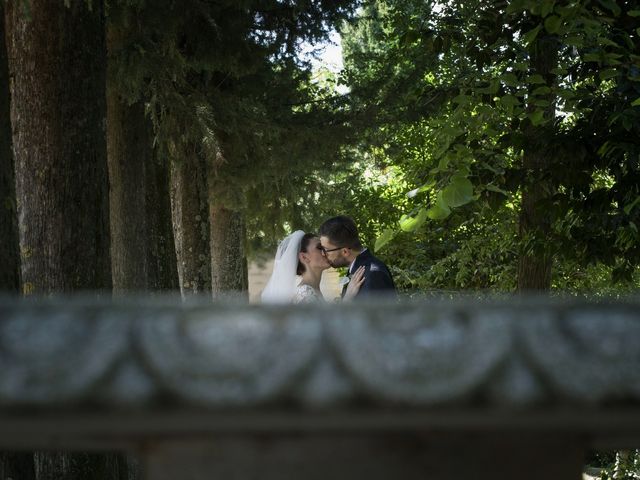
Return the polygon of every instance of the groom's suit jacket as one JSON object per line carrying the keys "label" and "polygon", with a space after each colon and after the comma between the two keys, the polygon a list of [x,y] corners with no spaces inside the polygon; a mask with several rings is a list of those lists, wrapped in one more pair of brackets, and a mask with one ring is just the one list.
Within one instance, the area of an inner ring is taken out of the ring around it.
{"label": "groom's suit jacket", "polygon": [[[385,264],[377,258],[369,251],[369,250],[365,250],[358,255],[350,269],[349,277],[361,266],[365,266],[365,272],[364,274],[365,280],[355,298],[360,298],[375,295],[386,294],[390,296],[397,294],[391,273]],[[346,284],[342,292],[342,296],[344,296],[346,289]]]}

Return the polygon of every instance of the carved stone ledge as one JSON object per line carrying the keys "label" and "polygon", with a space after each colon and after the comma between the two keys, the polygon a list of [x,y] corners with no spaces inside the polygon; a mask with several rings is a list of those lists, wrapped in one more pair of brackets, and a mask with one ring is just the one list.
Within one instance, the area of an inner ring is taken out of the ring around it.
{"label": "carved stone ledge", "polygon": [[373,479],[391,478],[448,480],[471,478],[498,480],[579,479],[586,448],[637,448],[640,444],[640,307],[639,302],[597,303],[535,299],[507,299],[490,302],[443,302],[371,305],[258,307],[236,304],[182,303],[176,299],[148,298],[108,301],[77,298],[30,301],[0,299],[0,449],[32,449],[130,450],[141,460],[144,480],[232,478]]}
{"label": "carved stone ledge", "polygon": [[509,299],[483,303],[455,302],[299,307],[290,306],[262,308],[235,304],[203,305],[158,298],[115,301],[80,299],[55,299],[36,302],[5,299],[0,302],[0,405],[7,407],[101,405],[121,408],[160,405],[186,405],[219,408],[284,404],[311,408],[343,406],[365,401],[379,405],[421,407],[455,405],[495,405],[501,408],[555,404],[582,405],[640,402],[640,304],[636,302],[605,303]]}

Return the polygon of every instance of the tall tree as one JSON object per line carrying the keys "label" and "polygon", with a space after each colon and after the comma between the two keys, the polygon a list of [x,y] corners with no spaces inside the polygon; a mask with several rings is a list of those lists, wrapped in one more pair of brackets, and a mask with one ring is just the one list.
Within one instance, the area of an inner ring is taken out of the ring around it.
{"label": "tall tree", "polygon": [[152,291],[179,291],[180,287],[177,265],[177,259],[172,222],[172,213],[170,195],[170,170],[167,163],[158,158],[156,149],[148,160],[146,167],[147,188],[146,192],[147,218],[149,245],[147,256],[148,288]]}
{"label": "tall tree", "polygon": [[[82,290],[103,291],[111,289],[111,273],[109,247],[108,180],[104,123],[106,116],[105,94],[106,62],[104,11],[102,2],[71,2],[68,6],[55,0],[35,0],[24,2],[15,0],[6,4],[6,34],[11,82],[11,116],[15,162],[23,289],[26,294],[66,293]],[[36,472],[39,479],[56,479],[117,478],[119,459],[111,455],[52,453],[36,453]]]}
{"label": "tall tree", "polygon": [[144,30],[128,13],[127,9],[114,1],[108,11],[107,32],[108,66],[107,81],[107,148],[110,182],[110,205],[111,249],[114,292],[177,289],[177,274],[171,224],[168,169],[158,161],[153,145],[153,134],[151,122],[145,113],[144,97],[131,91],[129,87],[131,73],[128,54],[141,40]]}
{"label": "tall tree", "polygon": [[170,171],[171,185],[171,203],[177,261],[180,289],[183,296],[211,291],[210,232],[208,217],[206,170],[206,163],[199,150],[194,148],[190,155],[171,161]]}
{"label": "tall tree", "polygon": [[[545,126],[529,123],[524,127],[525,145],[522,162],[522,169],[525,173],[522,190],[519,232],[522,243],[530,245],[529,249],[520,254],[517,275],[519,291],[549,290],[551,286],[552,272],[552,255],[548,240],[551,230],[551,219],[541,206],[542,202],[552,196],[552,184],[547,180],[553,165],[552,153],[547,142],[551,132]],[[557,82],[556,75],[552,72],[557,68],[558,46],[554,35],[540,35],[531,45],[531,74],[540,76],[543,81],[542,85],[549,90],[543,101],[548,104],[543,111],[543,118],[548,125],[553,125],[555,118],[556,100],[552,93]],[[532,84],[529,89],[527,109],[531,115],[540,108],[535,103],[542,101],[533,92],[540,88],[540,84]]]}
{"label": "tall tree", "polygon": [[0,6],[0,265],[4,265],[0,271],[0,291],[5,291],[16,293],[20,292],[20,264],[16,209],[14,162],[11,141],[9,73],[4,28],[4,2]]}
{"label": "tall tree", "polygon": [[[20,291],[20,262],[16,210],[14,164],[11,141],[9,77],[4,25],[4,2],[0,6],[0,263],[3,267],[0,272],[0,291],[17,295]],[[19,478],[30,480],[35,478],[33,454],[29,453],[6,453],[0,453],[0,478]]]}
{"label": "tall tree", "polygon": [[[108,179],[104,130],[106,61],[102,2],[93,2],[90,9],[84,2],[72,2],[68,7],[58,1],[34,0],[30,2],[10,1],[7,5],[7,43],[12,80],[11,99],[11,115],[16,171],[16,186],[22,266],[22,280],[25,293],[71,292],[82,289],[101,290],[111,288],[111,272],[109,250]],[[28,6],[28,14],[22,10]]]}
{"label": "tall tree", "polygon": [[[216,171],[210,171],[208,181],[209,222],[210,228],[211,284],[213,297],[216,298],[230,292],[244,292],[245,297],[248,290],[246,248],[246,236],[243,212],[236,206],[241,202],[237,199],[233,201],[234,194],[229,194],[228,189],[222,188],[220,179],[216,178]],[[216,164],[224,161],[222,152],[219,152]]]}
{"label": "tall tree", "polygon": [[146,199],[147,179],[146,165],[152,160],[152,151],[144,114],[144,107],[140,102],[130,106],[123,103],[113,85],[109,83],[107,98],[107,150],[109,162],[110,199],[111,255],[114,293],[139,292],[146,290],[149,284],[149,275],[147,262],[149,246],[147,207]]}

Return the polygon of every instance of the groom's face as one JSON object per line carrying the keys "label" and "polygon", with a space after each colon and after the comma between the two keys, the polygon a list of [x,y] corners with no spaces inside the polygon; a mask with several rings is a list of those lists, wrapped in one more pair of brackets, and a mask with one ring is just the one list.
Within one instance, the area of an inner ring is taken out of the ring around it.
{"label": "groom's face", "polygon": [[330,241],[328,237],[324,236],[320,236],[320,245],[322,246],[322,250],[329,264],[334,268],[349,266],[351,262],[345,257],[345,247],[338,245],[336,245]]}

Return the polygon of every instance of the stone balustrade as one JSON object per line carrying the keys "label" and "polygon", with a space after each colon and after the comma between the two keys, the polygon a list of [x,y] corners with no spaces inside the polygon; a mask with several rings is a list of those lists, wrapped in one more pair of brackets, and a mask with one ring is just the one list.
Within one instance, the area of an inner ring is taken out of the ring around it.
{"label": "stone balustrade", "polygon": [[360,305],[283,306],[261,307],[235,303],[215,304],[158,298],[123,299],[116,301],[76,298],[25,301],[0,299],[0,449],[128,450],[141,458],[145,479],[274,479],[279,478],[334,479],[580,478],[584,452],[590,448],[640,447],[640,302],[510,298],[481,301],[466,300]]}

